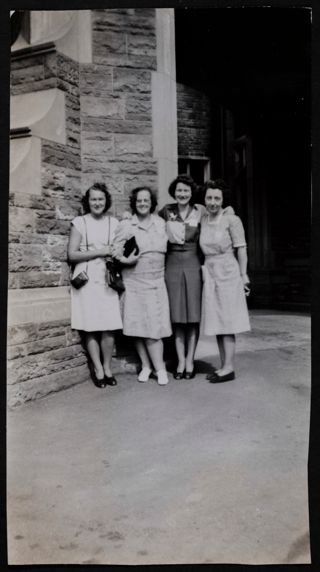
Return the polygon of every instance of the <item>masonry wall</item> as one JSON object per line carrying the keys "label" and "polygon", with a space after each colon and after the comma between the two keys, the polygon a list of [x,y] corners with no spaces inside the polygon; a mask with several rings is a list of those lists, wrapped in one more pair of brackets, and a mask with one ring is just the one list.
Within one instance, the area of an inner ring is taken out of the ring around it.
{"label": "masonry wall", "polygon": [[135,186],[145,184],[157,189],[157,161],[153,158],[152,135],[152,71],[157,69],[155,13],[155,9],[128,9],[124,10],[92,10],[92,64],[82,65],[80,82],[82,127],[81,135],[83,184],[85,188],[98,177],[105,180],[112,194],[114,213],[119,215],[128,205],[128,195]]}
{"label": "masonry wall", "polygon": [[[27,154],[19,169],[11,173],[9,258],[8,383],[8,403],[13,406],[89,379],[87,360],[79,334],[70,329],[69,291],[69,270],[66,258],[66,251],[71,219],[80,213],[80,197],[93,181],[104,179],[112,195],[112,212],[117,215],[127,208],[130,190],[141,183],[157,187],[158,165],[154,154],[152,74],[157,68],[156,10],[152,9],[86,10],[86,29],[81,31],[90,39],[90,57],[74,57],[82,40],[80,32],[76,30],[72,13],[69,18],[72,25],[58,41],[37,41],[33,47],[22,43],[23,48],[12,52],[11,75],[11,96],[35,95],[42,104],[48,94],[56,89],[60,107],[56,117],[64,121],[65,138],[54,139],[55,118],[48,119],[53,108],[37,123],[28,125],[28,114],[26,109],[26,123],[12,134],[13,143],[21,142],[27,146],[31,140],[38,156]],[[114,360],[114,371],[132,370],[134,366],[121,344],[121,337]],[[52,13],[52,22],[59,16],[59,30],[64,14]],[[44,21],[47,31],[50,19],[47,13]],[[29,172],[29,176],[27,185],[23,176]],[[42,28],[37,19],[37,33]]]}
{"label": "masonry wall", "polygon": [[177,84],[177,105],[178,127],[178,153],[179,157],[196,156],[211,157],[212,153],[213,129],[214,116],[210,99],[206,94],[186,85],[181,84]]}

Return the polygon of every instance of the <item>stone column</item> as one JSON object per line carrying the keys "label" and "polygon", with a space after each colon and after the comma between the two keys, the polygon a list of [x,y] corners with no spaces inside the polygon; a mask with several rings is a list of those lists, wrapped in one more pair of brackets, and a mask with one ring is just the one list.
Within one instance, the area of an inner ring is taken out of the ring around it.
{"label": "stone column", "polygon": [[153,155],[158,164],[158,200],[160,207],[169,200],[167,191],[170,183],[178,173],[177,154],[178,145],[177,134],[177,96],[175,52],[174,9],[156,9],[157,58],[157,70],[152,73],[152,111],[153,133]]}

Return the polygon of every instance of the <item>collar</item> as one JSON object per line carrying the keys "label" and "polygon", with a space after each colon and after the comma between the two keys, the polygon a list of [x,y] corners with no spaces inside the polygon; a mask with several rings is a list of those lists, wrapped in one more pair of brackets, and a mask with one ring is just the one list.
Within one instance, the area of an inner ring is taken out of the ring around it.
{"label": "collar", "polygon": [[[140,219],[138,217],[135,213],[132,217],[131,222],[131,224],[140,228],[144,230],[148,230],[153,224],[157,225],[158,221],[158,217],[152,214],[150,216],[149,224],[146,226],[138,220]],[[162,219],[159,220],[162,221]]]}

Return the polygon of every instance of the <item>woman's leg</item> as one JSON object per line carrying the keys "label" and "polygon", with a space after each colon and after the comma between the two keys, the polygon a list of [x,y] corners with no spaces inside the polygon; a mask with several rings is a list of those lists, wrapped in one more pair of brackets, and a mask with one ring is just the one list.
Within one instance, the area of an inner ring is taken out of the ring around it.
{"label": "woman's leg", "polygon": [[185,355],[185,337],[186,331],[184,326],[180,324],[174,324],[173,326],[174,332],[175,346],[178,359],[177,371],[182,373],[184,371],[186,358]]}
{"label": "woman's leg", "polygon": [[219,373],[224,366],[225,360],[225,359],[224,338],[223,340],[224,336],[222,335],[217,335],[216,337],[218,346],[221,364],[221,367],[215,371],[217,372],[215,373]]}
{"label": "woman's leg", "polygon": [[199,337],[199,323],[191,323],[187,325],[186,332],[186,343],[187,347],[186,364],[186,372],[192,372],[194,368],[194,358],[197,345]]}
{"label": "woman's leg", "polygon": [[114,346],[114,331],[104,331],[101,335],[101,347],[103,358],[103,366],[104,372],[107,377],[112,377],[111,366],[111,362]]}
{"label": "woman's leg", "polygon": [[143,338],[135,338],[135,347],[141,361],[142,369],[144,368],[152,370],[151,369],[152,365],[149,356],[146,346],[145,341]]}
{"label": "woman's leg", "polygon": [[225,335],[221,336],[223,345],[225,360],[224,358],[224,363],[222,367],[219,371],[219,376],[227,374],[235,370],[234,369],[235,345],[235,334]]}
{"label": "woman's leg", "polygon": [[98,380],[104,380],[104,371],[103,366],[100,359],[100,347],[98,339],[98,334],[95,332],[86,332],[85,337],[85,341],[87,350],[92,361],[94,368],[95,374]]}
{"label": "woman's leg", "polygon": [[157,374],[158,380],[158,385],[166,385],[168,382],[168,380],[165,363],[163,357],[163,344],[162,339],[156,339],[146,338],[145,341],[148,352],[153,364]]}
{"label": "woman's leg", "polygon": [[145,338],[145,343],[150,357],[153,365],[156,371],[165,369],[165,365],[163,357],[163,344],[162,339],[157,339]]}

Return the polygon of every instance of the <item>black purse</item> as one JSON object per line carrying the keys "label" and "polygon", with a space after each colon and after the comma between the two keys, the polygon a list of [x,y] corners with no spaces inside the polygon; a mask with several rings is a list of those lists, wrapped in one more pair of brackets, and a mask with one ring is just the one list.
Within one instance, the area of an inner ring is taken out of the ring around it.
{"label": "black purse", "polygon": [[106,278],[108,286],[119,293],[122,293],[125,289],[120,268],[120,264],[116,260],[111,257],[107,257],[106,262]]}
{"label": "black purse", "polygon": [[[88,273],[87,275],[88,267],[88,261],[86,265],[86,270],[82,271],[70,280],[72,286],[77,290],[83,287],[89,280]],[[89,250],[88,249],[87,228],[85,218],[83,217],[84,224],[85,226],[86,246],[86,250]]]}
{"label": "black purse", "polygon": [[139,252],[139,248],[136,241],[135,236],[133,236],[125,242],[123,250],[123,256],[127,258],[132,253],[138,254]]}
{"label": "black purse", "polygon": [[[121,271],[121,267],[119,262],[111,256],[106,256],[106,279],[108,286],[120,294],[125,290],[125,288],[122,277]],[[110,221],[109,219],[108,238],[108,246],[110,243]]]}

